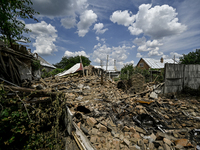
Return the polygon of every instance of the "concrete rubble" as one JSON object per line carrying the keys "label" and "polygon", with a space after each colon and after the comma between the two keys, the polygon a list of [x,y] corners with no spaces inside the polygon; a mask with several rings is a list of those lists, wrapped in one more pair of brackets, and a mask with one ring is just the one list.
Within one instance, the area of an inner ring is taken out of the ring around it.
{"label": "concrete rubble", "polygon": [[[121,150],[119,149],[128,150],[153,150],[192,149],[199,149],[200,145],[200,102],[195,99],[189,99],[185,98],[179,99],[175,97],[171,98],[170,96],[159,96],[155,91],[157,86],[151,86],[150,84],[146,84],[141,81],[142,85],[136,84],[136,80],[133,80],[133,84],[131,89],[133,92],[123,90],[118,88],[116,82],[109,80],[102,82],[101,77],[93,76],[67,76],[69,77],[55,78],[50,78],[43,80],[34,83],[34,87],[39,87],[47,91],[55,92],[59,91],[65,93],[65,95],[68,107],[73,115],[73,120],[78,127],[82,131],[97,150]],[[134,87],[135,84],[138,88]]]}

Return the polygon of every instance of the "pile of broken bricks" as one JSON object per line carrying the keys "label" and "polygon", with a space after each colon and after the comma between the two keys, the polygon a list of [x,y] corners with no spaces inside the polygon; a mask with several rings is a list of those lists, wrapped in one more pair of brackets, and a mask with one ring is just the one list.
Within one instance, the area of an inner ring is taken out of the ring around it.
{"label": "pile of broken bricks", "polygon": [[73,120],[84,133],[96,149],[109,150],[113,149],[151,150],[157,149],[161,150],[180,149],[200,149],[200,102],[195,99],[182,99],[161,97],[155,98],[149,97],[154,88],[146,87],[144,97],[139,94],[127,94],[122,90],[117,88],[116,83],[109,80],[101,82],[101,78],[96,76],[80,77],[57,78],[46,81],[35,83],[35,86],[41,85],[43,89],[53,91],[53,92],[58,91],[65,93],[67,104],[73,115]]}

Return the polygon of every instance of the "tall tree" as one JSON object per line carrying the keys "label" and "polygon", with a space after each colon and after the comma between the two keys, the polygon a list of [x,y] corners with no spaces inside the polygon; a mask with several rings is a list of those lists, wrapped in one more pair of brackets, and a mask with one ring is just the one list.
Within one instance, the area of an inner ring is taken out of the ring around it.
{"label": "tall tree", "polygon": [[[60,62],[55,64],[54,66],[56,66],[58,68],[64,69],[66,70],[70,68],[77,63],[80,63],[80,57],[78,56],[74,56],[76,57],[63,57],[61,61]],[[81,56],[82,61],[83,65],[83,66],[87,66],[91,64],[89,63],[91,62],[87,57],[83,56]]]}
{"label": "tall tree", "polygon": [[23,37],[23,32],[28,33],[30,30],[25,27],[25,23],[19,19],[35,19],[33,20],[38,21],[34,16],[34,14],[40,14],[31,7],[29,6],[33,4],[31,1],[32,0],[0,0],[0,30],[1,36],[0,34],[0,39],[7,40],[8,40],[9,43],[11,47],[12,45],[12,43],[17,40],[23,40],[28,41],[28,38],[24,36]]}
{"label": "tall tree", "polygon": [[183,64],[200,64],[200,49],[196,49],[196,51],[194,52],[189,52],[189,53],[185,55],[184,53],[182,58],[181,56],[180,58],[180,63]]}
{"label": "tall tree", "polygon": [[127,74],[128,71],[130,76],[131,75],[132,75],[134,71],[134,68],[132,63],[128,64],[124,65],[124,66],[121,70],[122,75],[123,74]]}

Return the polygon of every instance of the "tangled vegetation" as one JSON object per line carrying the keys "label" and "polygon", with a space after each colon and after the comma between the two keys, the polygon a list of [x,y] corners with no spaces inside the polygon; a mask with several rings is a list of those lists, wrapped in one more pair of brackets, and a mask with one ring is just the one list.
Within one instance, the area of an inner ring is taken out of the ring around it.
{"label": "tangled vegetation", "polygon": [[53,70],[49,72],[48,71],[47,73],[45,69],[42,69],[42,78],[44,78],[54,76],[59,73],[63,72],[65,70],[63,69],[57,68]]}
{"label": "tangled vegetation", "polygon": [[33,60],[32,59],[31,64],[33,71],[38,70],[40,69],[41,65],[39,60]]}
{"label": "tangled vegetation", "polygon": [[1,110],[0,119],[1,117],[0,126],[0,135],[1,133],[0,142],[0,150],[11,149],[9,150],[16,149],[48,149],[63,149],[64,145],[63,138],[64,138],[65,130],[63,121],[66,101],[65,102],[62,94],[57,95],[55,98],[51,97],[47,98],[46,102],[40,103],[26,103],[26,101],[31,95],[27,96],[14,92],[10,90],[5,90],[2,84],[0,86],[0,102]]}

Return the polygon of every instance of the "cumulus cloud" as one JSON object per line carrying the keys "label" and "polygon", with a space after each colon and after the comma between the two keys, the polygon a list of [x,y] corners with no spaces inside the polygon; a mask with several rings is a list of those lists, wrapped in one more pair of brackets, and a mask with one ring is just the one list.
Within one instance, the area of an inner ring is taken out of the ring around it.
{"label": "cumulus cloud", "polygon": [[135,15],[132,15],[132,12],[128,12],[128,10],[124,10],[124,11],[119,10],[114,12],[113,13],[110,17],[110,20],[114,23],[116,23],[120,25],[128,26],[132,24],[135,20]]}
{"label": "cumulus cloud", "polygon": [[136,57],[139,58],[141,58],[143,56],[139,53],[137,53]]}
{"label": "cumulus cloud", "polygon": [[96,39],[98,41],[101,39],[97,36]]}
{"label": "cumulus cloud", "polygon": [[52,24],[48,24],[44,21],[41,21],[41,23],[30,24],[26,24],[26,27],[30,29],[32,31],[30,37],[33,39],[35,39],[35,43],[33,43],[33,46],[36,47],[36,51],[35,49],[34,53],[37,53],[41,55],[49,55],[53,54],[51,53],[58,50],[57,49],[54,43],[52,43],[56,41],[57,35],[56,33],[57,31],[54,26],[50,25]]}
{"label": "cumulus cloud", "polygon": [[156,6],[152,7],[152,5],[150,4],[143,4],[139,6],[139,10],[136,15],[132,15],[132,13],[127,11],[128,10],[122,11],[115,11],[110,18],[111,21],[128,27],[128,29],[132,35],[138,35],[142,33],[146,35],[150,36],[155,39],[160,39],[167,36],[170,36],[179,34],[186,30],[187,27],[178,22],[178,18],[177,17],[178,13],[176,13],[176,9],[168,5]]}
{"label": "cumulus cloud", "polygon": [[132,59],[131,61],[124,63],[124,65],[129,64],[133,64],[134,66],[134,61]]}
{"label": "cumulus cloud", "polygon": [[87,10],[83,12],[80,16],[80,20],[78,24],[77,23],[78,30],[78,34],[80,37],[84,37],[89,30],[89,27],[94,23],[97,21],[97,15],[91,10]]}
{"label": "cumulus cloud", "polygon": [[184,56],[181,54],[179,54],[175,52],[171,52],[170,54],[172,57],[176,56],[174,57],[179,57],[177,58]]}
{"label": "cumulus cloud", "polygon": [[104,26],[103,23],[97,23],[96,25],[95,23],[93,30],[96,30],[96,34],[101,34],[105,33],[108,29],[108,28],[103,29]]}
{"label": "cumulus cloud", "polygon": [[61,25],[67,29],[73,28],[76,24],[76,19],[72,17],[69,17],[61,19]]}
{"label": "cumulus cloud", "polygon": [[92,55],[93,59],[94,62],[99,63],[101,62],[99,61],[103,61],[105,66],[105,63],[107,59],[107,55],[109,55],[109,63],[110,65],[114,65],[114,60],[116,60],[116,65],[118,69],[122,67],[123,67],[124,62],[123,64],[123,62],[127,59],[128,55],[129,55],[128,50],[132,49],[132,47],[124,46],[126,45],[115,47],[108,47],[108,46],[104,44],[102,46],[99,42],[98,44],[94,46],[94,51]]}
{"label": "cumulus cloud", "polygon": [[73,52],[69,51],[65,51],[64,56],[64,57],[68,57],[81,56],[89,57],[89,55],[87,55],[85,51],[77,51]]}
{"label": "cumulus cloud", "polygon": [[163,54],[163,52],[159,52],[159,48],[157,47],[153,49],[154,50],[149,51],[148,55],[149,57],[156,56],[162,56]]}
{"label": "cumulus cloud", "polygon": [[138,35],[144,32],[143,31],[143,30],[139,28],[137,28],[135,24],[132,24],[132,26],[129,26],[128,29],[132,35]]}
{"label": "cumulus cloud", "polygon": [[[145,37],[141,37],[143,38],[135,38],[133,42],[133,43],[137,45],[138,47],[137,51],[140,52],[149,52],[148,55],[149,57],[154,56],[159,56],[163,55],[163,52],[159,52],[160,46],[164,45],[163,44],[161,41],[163,40],[148,40],[147,42]],[[143,56],[139,53],[137,53],[136,57],[140,58]]]}
{"label": "cumulus cloud", "polygon": [[176,17],[178,14],[174,8],[168,5],[165,5],[152,7],[152,5],[148,4],[143,4],[139,6],[139,10],[137,14],[136,15],[136,22],[131,26],[134,28],[138,28],[142,30],[144,34],[145,34],[157,39],[162,38],[168,36],[179,34],[186,30],[186,26],[178,22],[178,18]]}

